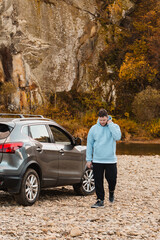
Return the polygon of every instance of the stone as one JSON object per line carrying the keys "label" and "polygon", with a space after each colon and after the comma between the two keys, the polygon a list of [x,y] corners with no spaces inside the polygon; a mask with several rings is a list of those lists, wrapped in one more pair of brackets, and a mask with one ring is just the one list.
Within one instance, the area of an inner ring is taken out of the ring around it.
{"label": "stone", "polygon": [[79,236],[83,233],[81,231],[78,227],[74,227],[76,228],[71,229],[70,236],[74,237]]}

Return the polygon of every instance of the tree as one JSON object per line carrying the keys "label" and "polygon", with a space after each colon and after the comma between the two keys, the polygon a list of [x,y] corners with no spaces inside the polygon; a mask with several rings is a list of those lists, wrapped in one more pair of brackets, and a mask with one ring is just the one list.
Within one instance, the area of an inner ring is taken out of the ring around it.
{"label": "tree", "polygon": [[149,121],[155,118],[156,118],[160,117],[160,90],[158,90],[154,89],[149,86],[147,88],[136,95],[133,102],[132,106],[132,110],[135,115],[136,119],[142,122],[143,121]]}

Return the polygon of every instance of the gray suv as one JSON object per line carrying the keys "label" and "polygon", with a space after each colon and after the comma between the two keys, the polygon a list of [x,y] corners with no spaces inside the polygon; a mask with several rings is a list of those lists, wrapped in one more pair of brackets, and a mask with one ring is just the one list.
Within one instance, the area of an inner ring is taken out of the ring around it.
{"label": "gray suv", "polygon": [[0,114],[0,190],[8,191],[9,193],[13,194],[17,202],[25,206],[34,204],[38,198],[42,188],[50,188],[58,186],[72,185],[76,193],[83,195],[88,195],[93,193],[95,189],[92,169],[87,169],[85,160],[86,148],[85,146],[81,146],[81,140],[78,138],[74,138],[71,134],[58,124],[51,119],[43,118],[43,116],[15,114],[4,114]]}

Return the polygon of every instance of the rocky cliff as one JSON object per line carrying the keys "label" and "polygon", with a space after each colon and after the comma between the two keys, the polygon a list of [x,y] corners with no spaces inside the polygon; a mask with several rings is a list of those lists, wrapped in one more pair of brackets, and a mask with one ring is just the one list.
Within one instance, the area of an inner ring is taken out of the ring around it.
{"label": "rocky cliff", "polygon": [[[27,109],[36,103],[40,104],[45,101],[45,96],[51,92],[69,91],[73,87],[80,90],[87,90],[93,87],[96,83],[100,81],[100,76],[93,73],[97,72],[100,52],[106,47],[105,42],[106,35],[104,34],[99,21],[101,7],[105,1],[87,0],[10,0],[0,0],[0,27],[1,31],[0,38],[0,83],[12,82],[17,90],[11,95],[10,105],[13,109],[17,108],[21,108]],[[127,0],[123,1],[112,1],[109,24],[117,24],[134,8],[134,3]],[[108,82],[103,88],[111,88],[114,93],[114,86]],[[113,4],[120,2],[120,10],[117,11]],[[113,71],[107,65],[105,71]]]}

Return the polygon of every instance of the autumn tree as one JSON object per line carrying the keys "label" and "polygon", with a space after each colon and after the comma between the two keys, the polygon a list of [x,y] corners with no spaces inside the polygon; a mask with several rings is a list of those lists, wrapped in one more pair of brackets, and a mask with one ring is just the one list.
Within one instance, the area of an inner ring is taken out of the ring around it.
{"label": "autumn tree", "polygon": [[118,76],[116,83],[117,95],[117,112],[123,114],[126,112],[132,113],[131,108],[132,103],[135,95],[139,92],[145,90],[147,86],[151,86],[155,88],[160,88],[160,42],[160,32],[159,27],[160,19],[159,21],[160,14],[160,10],[158,6],[158,2],[155,0],[149,1],[141,1],[137,3],[137,8],[130,16],[132,20],[130,24],[130,36],[128,37],[128,41],[126,41],[126,47],[120,51],[124,52],[124,57],[120,66]]}

